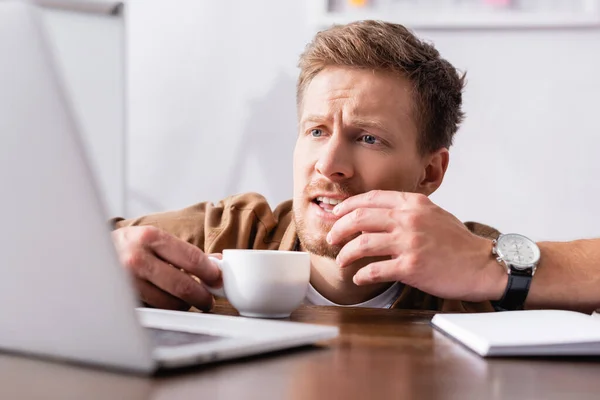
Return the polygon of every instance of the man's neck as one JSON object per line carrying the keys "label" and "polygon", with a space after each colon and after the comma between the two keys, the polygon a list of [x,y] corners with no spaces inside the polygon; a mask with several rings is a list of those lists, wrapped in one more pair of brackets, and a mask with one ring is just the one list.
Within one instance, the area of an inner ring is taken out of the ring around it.
{"label": "man's neck", "polygon": [[371,299],[382,293],[394,283],[389,282],[365,286],[358,286],[354,284],[352,279],[355,273],[361,268],[375,260],[364,259],[346,267],[340,268],[333,259],[318,256],[311,254],[311,276],[310,281],[313,287],[323,296],[334,303],[344,305],[358,304]]}

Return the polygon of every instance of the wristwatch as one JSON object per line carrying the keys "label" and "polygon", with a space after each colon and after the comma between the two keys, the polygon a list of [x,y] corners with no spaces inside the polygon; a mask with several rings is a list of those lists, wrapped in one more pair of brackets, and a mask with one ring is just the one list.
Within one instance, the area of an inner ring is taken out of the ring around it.
{"label": "wristwatch", "polygon": [[512,233],[510,234],[501,234],[497,239],[493,241],[493,247],[492,251],[498,262],[505,266],[508,276],[508,283],[502,298],[498,301],[493,301],[492,303],[496,309],[505,310],[522,310],[528,294],[532,278],[537,268],[540,258],[540,250],[534,241],[522,235]]}

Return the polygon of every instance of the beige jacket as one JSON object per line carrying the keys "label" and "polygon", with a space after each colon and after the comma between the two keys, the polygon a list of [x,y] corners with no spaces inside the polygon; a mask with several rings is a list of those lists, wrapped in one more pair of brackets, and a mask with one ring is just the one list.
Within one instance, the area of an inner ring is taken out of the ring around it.
{"label": "beige jacket", "polygon": [[[181,210],[154,214],[138,218],[126,220],[117,217],[113,221],[114,227],[137,226],[150,225],[161,229],[200,248],[207,253],[219,253],[228,248],[284,250],[295,250],[297,239],[296,227],[293,218],[291,200],[282,203],[272,210],[264,197],[255,193],[247,193],[226,198],[215,205],[206,201]],[[461,312],[472,312],[495,311],[489,302],[473,303],[454,300],[445,300],[425,293],[409,286],[405,286],[397,301],[393,304],[393,308]],[[498,236],[499,232],[489,227],[476,223],[465,223],[474,234],[491,239]]]}

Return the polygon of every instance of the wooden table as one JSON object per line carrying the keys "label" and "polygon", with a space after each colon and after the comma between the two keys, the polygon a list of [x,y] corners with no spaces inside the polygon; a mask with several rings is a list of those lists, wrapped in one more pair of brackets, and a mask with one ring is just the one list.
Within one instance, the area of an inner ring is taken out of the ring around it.
{"label": "wooden table", "polygon": [[[428,325],[433,313],[399,310],[356,309],[329,307],[301,307],[290,318],[297,321],[340,326],[341,334],[337,339],[312,347],[191,369],[153,378],[134,377],[110,372],[0,354],[0,399],[56,398],[65,399],[162,399],[166,400],[189,399],[354,399],[397,399],[531,399],[600,398],[600,358],[576,359],[505,359],[485,360],[452,341]],[[218,303],[215,313],[237,315],[229,305]]]}

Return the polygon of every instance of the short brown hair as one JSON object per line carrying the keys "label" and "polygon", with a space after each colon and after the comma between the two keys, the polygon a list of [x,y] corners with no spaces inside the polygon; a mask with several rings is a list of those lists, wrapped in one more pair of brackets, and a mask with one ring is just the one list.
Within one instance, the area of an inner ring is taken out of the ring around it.
{"label": "short brown hair", "polygon": [[328,66],[343,66],[397,72],[409,79],[413,86],[416,122],[421,131],[419,142],[419,150],[424,153],[451,146],[455,134],[464,117],[461,107],[462,103],[462,92],[465,83],[464,74],[460,74],[449,62],[442,58],[437,50],[431,45],[419,39],[410,31],[402,25],[378,21],[361,21],[343,25],[337,25],[318,33],[312,42],[308,44],[299,61],[300,74],[297,84],[297,105],[301,104],[303,94],[307,86],[318,73]]}

